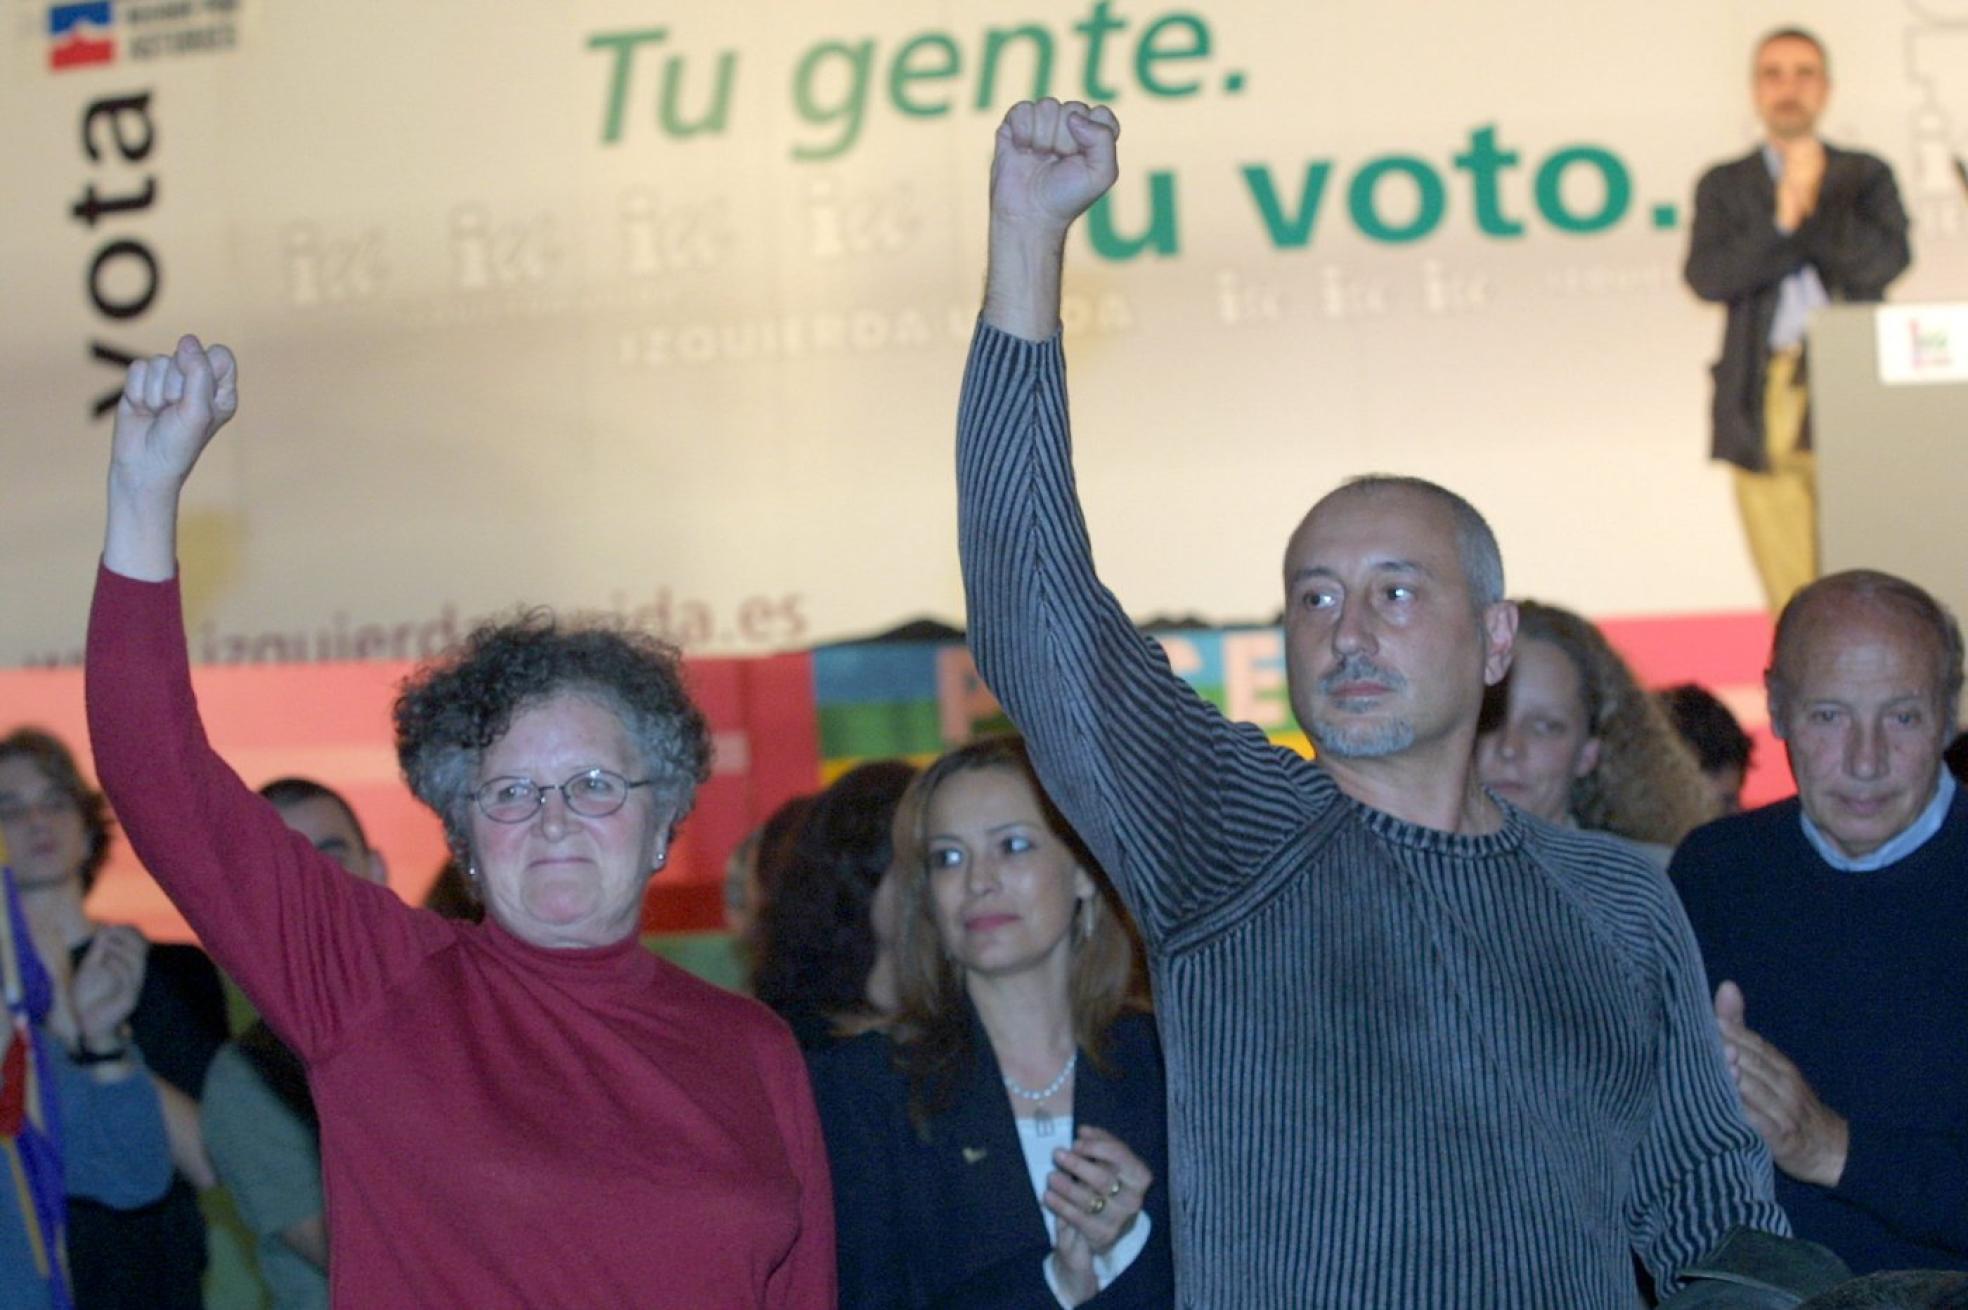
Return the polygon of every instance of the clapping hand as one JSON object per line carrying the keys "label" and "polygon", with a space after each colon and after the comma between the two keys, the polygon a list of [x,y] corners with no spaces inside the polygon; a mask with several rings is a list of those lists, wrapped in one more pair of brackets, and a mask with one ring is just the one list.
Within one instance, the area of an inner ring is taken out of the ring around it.
{"label": "clapping hand", "polygon": [[1072,1146],[1054,1151],[1055,1171],[1049,1175],[1043,1203],[1057,1220],[1053,1263],[1062,1291],[1078,1300],[1088,1299],[1099,1291],[1092,1260],[1109,1252],[1136,1222],[1154,1179],[1152,1172],[1119,1138],[1097,1127],[1081,1126]]}
{"label": "clapping hand", "polygon": [[1843,1174],[1849,1143],[1849,1124],[1818,1097],[1803,1074],[1782,1051],[1745,1025],[1745,998],[1736,983],[1725,981],[1718,988],[1714,1003],[1726,1061],[1748,1121],[1764,1139],[1778,1168],[1794,1178],[1827,1187],[1835,1186]]}
{"label": "clapping hand", "polygon": [[85,1052],[104,1052],[122,1045],[121,1030],[137,1003],[145,973],[148,943],[134,928],[118,925],[99,928],[69,983],[69,999],[79,1043]]}
{"label": "clapping hand", "polygon": [[1823,143],[1810,135],[1786,142],[1782,146],[1782,170],[1778,185],[1776,221],[1779,227],[1787,230],[1794,229],[1815,212],[1826,168],[1826,156]]}

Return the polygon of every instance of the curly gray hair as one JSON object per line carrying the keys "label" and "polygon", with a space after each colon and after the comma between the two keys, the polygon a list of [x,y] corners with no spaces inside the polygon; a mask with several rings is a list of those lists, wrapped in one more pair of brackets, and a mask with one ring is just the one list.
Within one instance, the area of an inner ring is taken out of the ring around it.
{"label": "curly gray hair", "polygon": [[397,753],[410,789],[442,819],[448,843],[462,863],[470,860],[470,812],[482,754],[504,735],[517,712],[560,694],[587,696],[615,713],[640,753],[659,805],[669,810],[672,829],[690,811],[698,786],[709,777],[711,746],[706,720],[686,693],[677,649],[645,634],[597,623],[561,622],[548,610],[530,610],[511,620],[479,625],[454,653],[417,669],[406,681],[394,706]]}

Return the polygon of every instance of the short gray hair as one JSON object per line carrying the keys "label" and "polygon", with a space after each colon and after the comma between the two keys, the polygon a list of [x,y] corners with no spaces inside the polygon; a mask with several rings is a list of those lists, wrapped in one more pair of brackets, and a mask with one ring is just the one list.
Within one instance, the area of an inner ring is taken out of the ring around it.
{"label": "short gray hair", "polygon": [[1500,549],[1494,533],[1484,516],[1464,497],[1432,481],[1413,476],[1375,473],[1348,478],[1334,494],[1350,492],[1408,491],[1428,496],[1447,508],[1452,516],[1461,561],[1472,601],[1479,610],[1502,601],[1506,595],[1504,571]]}

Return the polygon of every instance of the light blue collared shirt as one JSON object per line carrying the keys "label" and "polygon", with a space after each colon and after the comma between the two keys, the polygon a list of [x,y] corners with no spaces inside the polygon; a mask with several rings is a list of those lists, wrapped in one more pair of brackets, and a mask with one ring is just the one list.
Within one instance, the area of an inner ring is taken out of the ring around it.
{"label": "light blue collared shirt", "polygon": [[1855,858],[1846,855],[1831,842],[1800,807],[1800,818],[1805,836],[1820,856],[1835,869],[1848,872],[1869,872],[1878,870],[1900,861],[1933,837],[1942,826],[1956,795],[1957,785],[1949,770],[1942,766],[1934,797],[1909,826],[1867,855]]}
{"label": "light blue collared shirt", "polygon": [[[1779,282],[1777,305],[1768,336],[1768,344],[1772,350],[1783,350],[1800,344],[1804,339],[1811,315],[1818,309],[1830,303],[1830,297],[1815,267],[1807,262]],[[1771,144],[1765,142],[1760,149],[1773,181],[1780,181],[1782,173],[1782,158]]]}

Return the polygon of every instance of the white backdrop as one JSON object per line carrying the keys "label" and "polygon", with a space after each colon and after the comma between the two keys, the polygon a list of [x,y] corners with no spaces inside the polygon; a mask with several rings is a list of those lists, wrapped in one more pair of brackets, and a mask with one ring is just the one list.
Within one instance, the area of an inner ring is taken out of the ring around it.
{"label": "white backdrop", "polygon": [[[1178,0],[988,3],[583,0],[550,4],[118,0],[108,6],[9,5],[0,91],[0,334],[0,665],[67,659],[78,650],[98,537],[106,424],[90,414],[117,374],[91,351],[161,351],[184,329],[232,342],[243,360],[243,410],[191,487],[185,548],[195,659],[416,657],[479,614],[523,600],[620,610],[707,651],[765,650],[864,632],[925,611],[958,617],[950,447],[955,391],[980,277],[985,166],[997,113],[1032,87],[1043,44],[1054,93],[1108,92],[1126,128],[1108,241],[1073,245],[1068,310],[1083,485],[1105,574],[1132,609],[1236,619],[1275,611],[1277,551],[1304,506],[1346,472],[1417,471],[1466,491],[1499,527],[1514,588],[1605,614],[1689,614],[1757,605],[1723,473],[1706,461],[1706,373],[1722,320],[1679,283],[1693,183],[1701,168],[1752,143],[1746,67],[1753,37],[1781,21],[1814,26],[1833,52],[1828,137],[1887,155],[1916,220],[1914,267],[1895,299],[1968,297],[1968,213],[1948,155],[1968,153],[1968,0],[1659,0],[1651,5],[1397,0],[1183,4]],[[113,41],[107,61],[50,67],[77,36]]]}

